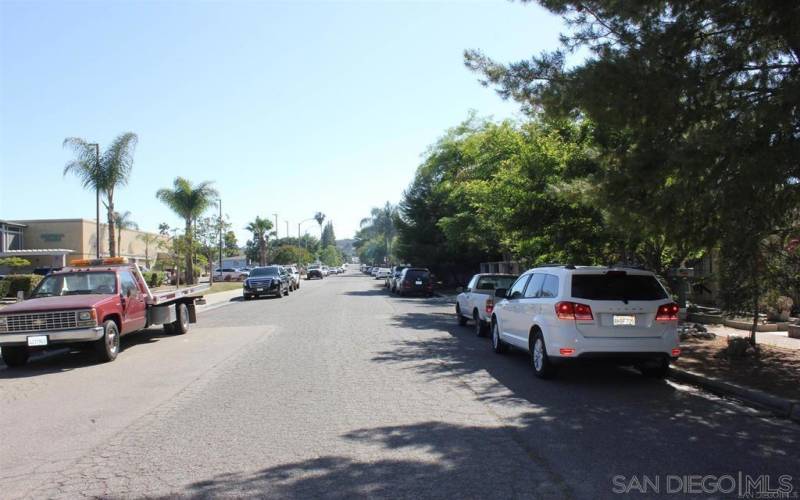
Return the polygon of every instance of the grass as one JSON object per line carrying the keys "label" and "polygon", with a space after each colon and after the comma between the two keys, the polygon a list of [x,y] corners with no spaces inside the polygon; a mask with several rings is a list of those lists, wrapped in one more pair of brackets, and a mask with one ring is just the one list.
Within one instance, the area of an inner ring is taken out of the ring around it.
{"label": "grass", "polygon": [[209,294],[223,292],[232,290],[237,289],[242,290],[242,282],[222,282],[217,282],[213,283],[210,290],[205,293]]}

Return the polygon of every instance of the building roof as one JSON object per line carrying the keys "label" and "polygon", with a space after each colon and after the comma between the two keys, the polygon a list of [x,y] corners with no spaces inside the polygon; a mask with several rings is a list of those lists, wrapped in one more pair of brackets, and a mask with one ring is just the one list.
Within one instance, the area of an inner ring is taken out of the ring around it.
{"label": "building roof", "polygon": [[0,224],[2,224],[10,226],[22,227],[26,227],[26,224],[21,223],[7,220],[0,219]]}
{"label": "building roof", "polygon": [[74,253],[74,250],[68,249],[25,249],[21,250],[12,250],[0,252],[0,257],[8,257],[17,256],[21,257],[28,256],[59,256]]}

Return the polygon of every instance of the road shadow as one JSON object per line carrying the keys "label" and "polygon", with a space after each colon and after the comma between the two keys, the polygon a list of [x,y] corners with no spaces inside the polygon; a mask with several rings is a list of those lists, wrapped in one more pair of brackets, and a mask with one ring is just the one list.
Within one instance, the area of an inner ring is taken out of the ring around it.
{"label": "road shadow", "polygon": [[383,296],[389,295],[389,293],[384,287],[365,290],[354,290],[343,292],[343,295],[352,296],[364,297]]}
{"label": "road shadow", "polygon": [[[74,369],[100,364],[91,345],[80,345],[76,344],[33,354],[24,367],[10,368],[0,361],[0,379],[26,378],[47,374],[70,371]],[[165,334],[162,328],[156,326],[121,337],[120,356],[127,351],[141,346],[155,343],[166,337],[173,337],[174,335]]]}

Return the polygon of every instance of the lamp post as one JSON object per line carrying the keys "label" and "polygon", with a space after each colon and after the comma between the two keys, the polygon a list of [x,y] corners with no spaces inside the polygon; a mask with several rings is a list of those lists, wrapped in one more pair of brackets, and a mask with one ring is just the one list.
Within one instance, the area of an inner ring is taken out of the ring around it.
{"label": "lamp post", "polygon": [[301,225],[306,222],[311,221],[316,219],[312,217],[304,220],[298,223],[298,245],[301,238],[301,232],[300,234],[301,229]]}
{"label": "lamp post", "polygon": [[279,231],[278,222],[278,213],[273,213],[273,214],[275,218],[275,227],[276,239],[280,238],[278,233]]}
{"label": "lamp post", "polygon": [[[99,259],[100,257],[100,220],[99,222],[100,214],[100,197],[99,186],[96,190],[96,258]],[[89,143],[88,146],[94,146],[96,154],[95,159],[95,168],[98,173],[100,171],[99,148],[99,143]]]}
{"label": "lamp post", "polygon": [[219,249],[218,268],[221,272],[223,264],[223,236],[222,231],[223,227],[222,204],[221,198],[218,199],[219,207]]}
{"label": "lamp post", "polygon": [[286,236],[285,236],[288,240],[289,236],[289,221],[287,220],[285,220],[286,228]]}

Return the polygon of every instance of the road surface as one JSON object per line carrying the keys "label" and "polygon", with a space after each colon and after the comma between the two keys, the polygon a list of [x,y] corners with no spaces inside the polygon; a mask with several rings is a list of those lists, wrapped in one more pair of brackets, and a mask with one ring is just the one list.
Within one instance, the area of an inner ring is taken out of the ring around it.
{"label": "road surface", "polygon": [[475,338],[471,328],[457,327],[451,305],[442,299],[399,298],[388,295],[375,280],[354,272],[303,284],[301,290],[286,298],[238,302],[204,312],[187,336],[165,336],[155,329],[126,338],[117,361],[98,366],[86,354],[61,352],[33,361],[24,370],[9,370],[0,364],[0,498],[152,497],[381,498],[621,498],[613,489],[648,478],[664,492],[669,476],[706,475],[767,475],[775,486],[780,475],[791,475],[797,492],[800,468],[800,426],[687,387],[643,378],[630,369],[585,367],[564,370],[556,381],[534,379],[525,354],[492,354],[486,339]]}

